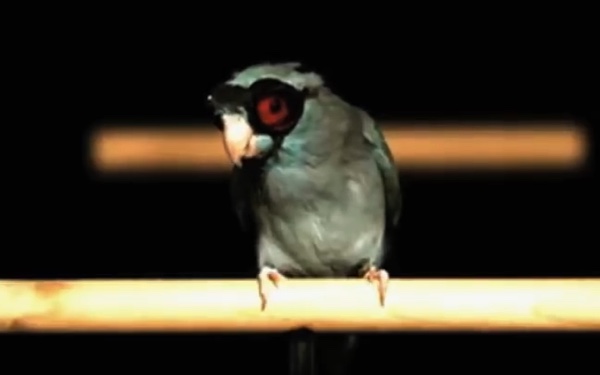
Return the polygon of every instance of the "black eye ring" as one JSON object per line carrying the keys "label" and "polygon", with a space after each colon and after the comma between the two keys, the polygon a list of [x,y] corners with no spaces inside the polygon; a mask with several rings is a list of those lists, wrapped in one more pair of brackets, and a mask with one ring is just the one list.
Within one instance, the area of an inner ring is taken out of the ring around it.
{"label": "black eye ring", "polygon": [[[267,78],[254,82],[249,89],[252,94],[252,102],[249,108],[249,119],[254,128],[260,133],[280,136],[284,136],[293,130],[304,111],[304,106],[306,98],[306,94],[304,90],[299,90],[292,86],[276,79]],[[271,98],[276,100],[272,100],[267,108],[274,115],[278,114],[283,110],[287,111],[285,122],[276,127],[274,124],[266,124],[262,122],[261,117],[258,112],[259,103],[265,98]]]}

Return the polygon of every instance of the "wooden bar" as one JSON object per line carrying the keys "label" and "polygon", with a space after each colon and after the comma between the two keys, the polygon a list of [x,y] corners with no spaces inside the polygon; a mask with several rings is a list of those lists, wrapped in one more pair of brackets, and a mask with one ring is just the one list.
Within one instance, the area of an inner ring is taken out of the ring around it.
{"label": "wooden bar", "polygon": [[393,279],[390,283],[386,307],[379,306],[375,287],[361,279],[293,279],[286,281],[274,291],[265,311],[260,311],[256,280],[99,280],[61,281],[0,281],[0,332],[23,331],[39,332],[100,331],[134,332],[138,331],[277,332],[307,327],[316,331],[523,331],[571,331],[600,330],[600,279]]}
{"label": "wooden bar", "polygon": [[[399,168],[427,170],[444,169],[522,169],[526,168],[561,169],[573,169],[582,165],[587,159],[587,143],[585,131],[571,123],[545,126],[526,124],[522,126],[504,126],[496,124],[466,126],[461,124],[441,126],[419,126],[407,124],[386,124],[384,132]],[[214,128],[179,128],[166,126],[162,128],[99,128],[91,137],[91,155],[95,169],[102,172],[129,171],[227,171],[232,167],[225,154],[220,133]]]}

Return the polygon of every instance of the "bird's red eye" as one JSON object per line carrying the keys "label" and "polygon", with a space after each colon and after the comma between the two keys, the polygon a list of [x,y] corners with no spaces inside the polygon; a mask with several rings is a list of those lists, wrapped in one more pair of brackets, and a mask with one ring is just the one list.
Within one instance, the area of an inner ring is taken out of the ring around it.
{"label": "bird's red eye", "polygon": [[259,119],[264,125],[276,127],[284,125],[285,121],[289,116],[289,109],[285,100],[277,96],[269,96],[258,101],[256,109]]}

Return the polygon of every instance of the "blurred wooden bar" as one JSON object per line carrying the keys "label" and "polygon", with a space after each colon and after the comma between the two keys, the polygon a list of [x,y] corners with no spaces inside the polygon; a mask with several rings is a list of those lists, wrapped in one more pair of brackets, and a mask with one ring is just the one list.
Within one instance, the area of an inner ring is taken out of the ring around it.
{"label": "blurred wooden bar", "polygon": [[366,280],[357,279],[288,279],[272,292],[265,310],[261,311],[256,280],[116,280],[20,281],[0,280],[0,332],[101,331],[141,332],[145,331],[280,332],[303,328],[319,331],[476,331],[480,332],[503,331],[600,331],[600,279],[390,279],[385,307],[380,306],[376,288]]}
{"label": "blurred wooden bar", "polygon": [[[573,169],[583,165],[587,156],[585,129],[570,122],[546,124],[524,122],[520,126],[487,123],[483,125],[447,124],[443,126],[429,126],[399,123],[384,124],[384,132],[399,168],[427,170],[434,169]],[[177,128],[166,125],[162,128],[152,127],[145,128],[101,127],[94,132],[91,139],[91,150],[94,167],[97,171],[227,171],[231,165],[225,154],[220,133],[215,129],[205,127],[191,128]]]}

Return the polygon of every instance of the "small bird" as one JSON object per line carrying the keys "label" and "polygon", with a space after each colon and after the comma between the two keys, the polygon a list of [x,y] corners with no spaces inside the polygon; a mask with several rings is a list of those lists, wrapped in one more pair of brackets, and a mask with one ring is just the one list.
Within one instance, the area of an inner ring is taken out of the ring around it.
{"label": "small bird", "polygon": [[[231,79],[217,86],[207,99],[215,115],[215,123],[222,133],[225,149],[234,166],[231,179],[233,205],[243,229],[255,233],[257,238],[258,288],[261,310],[266,308],[271,290],[287,277],[341,278],[363,277],[377,286],[380,305],[384,305],[389,275],[382,267],[392,231],[399,221],[401,201],[399,181],[393,157],[381,131],[372,117],[363,110],[346,102],[327,87],[319,74],[307,70],[298,62],[254,65],[234,74]],[[348,338],[342,346],[353,341]]]}

